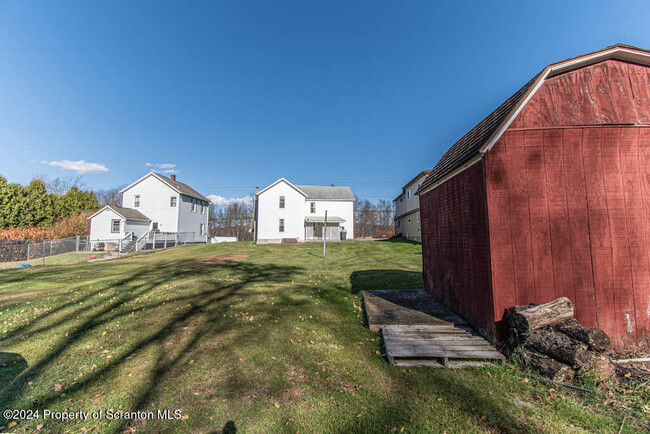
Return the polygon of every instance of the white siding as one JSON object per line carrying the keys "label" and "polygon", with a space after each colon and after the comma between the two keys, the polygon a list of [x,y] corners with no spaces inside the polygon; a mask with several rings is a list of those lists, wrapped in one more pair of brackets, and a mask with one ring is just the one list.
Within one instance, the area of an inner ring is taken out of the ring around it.
{"label": "white siding", "polygon": [[[178,205],[179,201],[177,192],[154,176],[149,176],[129,189],[123,192],[123,198],[122,207],[136,209],[146,216],[154,222],[158,222],[158,229],[163,232],[178,232],[178,220],[179,216]],[[177,207],[170,207],[170,198],[173,196],[177,197]],[[136,208],[134,205],[136,195],[140,195],[140,206]]]}
{"label": "white siding", "polygon": [[145,221],[133,220],[127,220],[125,225],[125,229],[124,233],[133,232],[136,238],[138,238],[142,235],[149,231],[150,227],[150,223]]}
{"label": "white siding", "polygon": [[[120,216],[110,209],[106,208],[98,214],[93,217],[90,222],[91,225],[90,230],[90,240],[115,240],[123,238],[125,233],[124,221]],[[112,224],[112,220],[120,220],[120,233],[115,233],[111,232]]]}
{"label": "white siding", "polygon": [[[282,181],[258,195],[258,241],[271,240],[280,240],[283,238],[297,238],[303,241],[305,234],[304,226],[305,212],[305,197],[284,181]],[[285,208],[279,208],[279,196],[285,196]],[[285,232],[279,232],[279,219],[284,219]]]}
{"label": "white siding", "polygon": [[[345,222],[340,224],[347,232],[347,239],[350,240],[354,238],[354,206],[352,201],[337,201],[315,200],[307,198],[306,201],[305,212],[305,216],[310,217],[324,217],[326,209],[328,213],[328,217],[339,217],[345,220]],[[311,201],[316,203],[316,213],[312,214],[310,212]]]}
{"label": "white siding", "polygon": [[[207,241],[207,235],[200,236],[200,224],[203,224],[207,234],[208,222],[208,206],[205,204],[204,213],[201,213],[201,201],[184,195],[183,194],[177,204],[179,215],[178,220],[179,218],[178,232],[194,232],[194,240],[205,242]],[[196,201],[196,211],[192,213],[192,200]]]}

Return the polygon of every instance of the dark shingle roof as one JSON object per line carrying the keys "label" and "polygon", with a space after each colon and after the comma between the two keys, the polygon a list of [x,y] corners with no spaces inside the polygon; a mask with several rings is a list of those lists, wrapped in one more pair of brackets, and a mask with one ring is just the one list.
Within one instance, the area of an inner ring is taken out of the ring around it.
{"label": "dark shingle roof", "polygon": [[294,186],[306,194],[308,195],[308,199],[321,200],[355,200],[355,197],[349,186],[343,186],[339,187],[335,186],[322,186],[300,185],[296,185]]}
{"label": "dark shingle roof", "polygon": [[112,209],[126,219],[140,220],[151,221],[150,219],[139,211],[131,208],[127,208],[115,206],[110,206],[111,210]]}
{"label": "dark shingle roof", "polygon": [[175,180],[171,180],[171,179],[161,174],[155,173],[156,176],[171,187],[178,191],[182,194],[208,202],[210,202],[210,200],[189,186],[181,182]]}
{"label": "dark shingle roof", "polygon": [[468,132],[450,148],[444,154],[424,181],[419,191],[434,183],[476,155],[484,144],[488,141],[510,114],[518,105],[532,87],[541,73],[538,74]]}

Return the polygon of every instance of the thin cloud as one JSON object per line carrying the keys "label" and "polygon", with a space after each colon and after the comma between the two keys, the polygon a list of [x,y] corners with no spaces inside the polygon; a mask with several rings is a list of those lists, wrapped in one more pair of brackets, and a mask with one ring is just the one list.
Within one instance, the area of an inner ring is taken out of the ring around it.
{"label": "thin cloud", "polygon": [[173,169],[169,169],[167,170],[163,170],[162,173],[169,174],[173,174],[180,173],[177,170]]}
{"label": "thin cloud", "polygon": [[210,195],[206,197],[208,198],[212,204],[219,206],[226,206],[238,202],[246,204],[252,204],[252,196],[247,196],[239,198],[227,198],[223,196],[217,195]]}
{"label": "thin cloud", "polygon": [[[144,164],[146,165],[144,166],[150,167],[154,167],[158,169],[174,169],[176,166],[176,164],[170,163],[152,163],[148,162]],[[176,172],[167,172],[167,171],[163,173],[178,173]]]}
{"label": "thin cloud", "polygon": [[84,160],[73,161],[67,160],[62,160],[60,161],[41,161],[42,164],[46,164],[52,166],[61,168],[65,170],[69,170],[74,171],[78,174],[97,174],[107,172],[110,170],[103,164],[99,163],[87,162]]}

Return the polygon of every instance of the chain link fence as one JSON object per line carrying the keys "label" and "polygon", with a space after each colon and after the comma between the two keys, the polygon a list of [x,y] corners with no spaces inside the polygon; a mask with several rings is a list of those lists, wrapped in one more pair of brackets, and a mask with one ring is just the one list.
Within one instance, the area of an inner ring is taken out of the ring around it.
{"label": "chain link fence", "polygon": [[0,263],[25,261],[28,262],[73,252],[82,254],[88,251],[89,245],[87,236],[77,236],[68,238],[49,240],[0,240]]}

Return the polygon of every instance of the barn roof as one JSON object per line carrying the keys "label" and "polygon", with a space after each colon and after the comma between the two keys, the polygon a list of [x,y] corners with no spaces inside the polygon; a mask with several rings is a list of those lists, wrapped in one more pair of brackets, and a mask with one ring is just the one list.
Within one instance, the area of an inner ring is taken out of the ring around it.
{"label": "barn roof", "polygon": [[606,60],[615,58],[639,64],[650,65],[650,51],[629,45],[618,44],[604,49],[569,59],[549,65],[481,121],[446,151],[432,170],[415,194],[421,194],[437,185],[437,183],[477,155],[486,151],[494,144],[516,116],[539,88],[545,79],[576,69]]}

